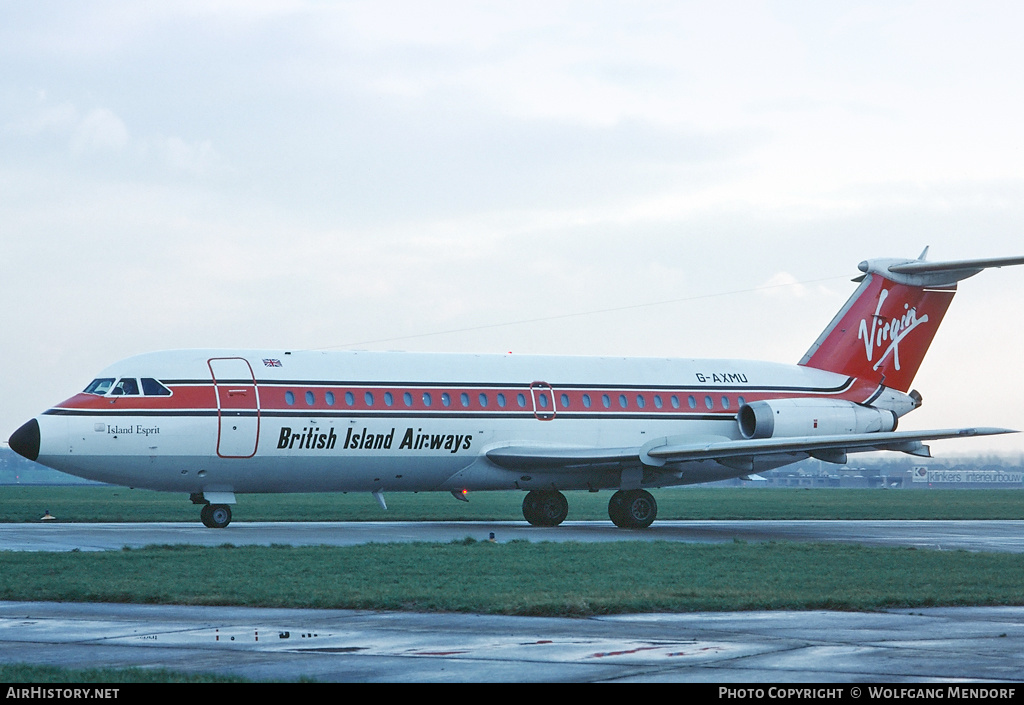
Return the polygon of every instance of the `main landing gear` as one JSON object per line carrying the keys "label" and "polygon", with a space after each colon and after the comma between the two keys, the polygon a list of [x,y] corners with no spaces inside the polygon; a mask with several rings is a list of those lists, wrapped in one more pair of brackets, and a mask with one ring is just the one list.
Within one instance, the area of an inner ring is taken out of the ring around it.
{"label": "main landing gear", "polygon": [[653,496],[645,490],[618,490],[610,499],[608,509],[609,516],[615,525],[620,528],[647,528],[652,524],[657,514],[657,505]]}
{"label": "main landing gear", "polygon": [[568,502],[562,493],[552,490],[535,490],[529,492],[524,499],[522,508],[524,516],[529,523],[536,526],[553,527],[563,522],[568,513]]}
{"label": "main landing gear", "polygon": [[217,504],[204,504],[201,513],[201,519],[203,524],[209,528],[225,528],[231,522],[231,511],[229,505]]}
{"label": "main landing gear", "polygon": [[[652,524],[657,514],[657,505],[653,496],[645,490],[620,490],[614,493],[609,502],[608,509],[609,517],[618,528],[646,528]],[[563,493],[553,490],[534,490],[527,494],[523,502],[523,515],[531,525],[549,527],[557,526],[564,521],[568,513],[568,503]]]}

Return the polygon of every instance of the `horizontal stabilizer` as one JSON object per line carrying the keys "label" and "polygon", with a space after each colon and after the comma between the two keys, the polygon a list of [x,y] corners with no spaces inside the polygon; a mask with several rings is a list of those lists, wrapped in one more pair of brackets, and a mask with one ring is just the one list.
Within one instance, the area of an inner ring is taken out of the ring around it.
{"label": "horizontal stabilizer", "polygon": [[978,259],[941,262],[916,261],[903,264],[892,265],[888,268],[890,272],[898,273],[915,274],[954,271],[980,271],[987,268],[996,268],[1024,264],[1024,257],[1005,257],[1001,258]]}
{"label": "horizontal stabilizer", "polygon": [[859,268],[864,273],[875,272],[895,282],[909,286],[932,287],[952,286],[957,282],[975,275],[985,269],[1024,264],[1024,256],[933,262],[918,260],[870,260],[860,263]]}

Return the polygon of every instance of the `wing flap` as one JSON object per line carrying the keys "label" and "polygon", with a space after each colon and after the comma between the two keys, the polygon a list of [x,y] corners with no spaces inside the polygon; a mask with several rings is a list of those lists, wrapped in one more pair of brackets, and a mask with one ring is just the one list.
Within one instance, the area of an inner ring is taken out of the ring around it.
{"label": "wing flap", "polygon": [[486,452],[486,457],[500,467],[515,470],[558,469],[589,469],[626,464],[635,465],[639,464],[639,447],[625,448],[536,447],[531,446],[511,446],[492,449]]}

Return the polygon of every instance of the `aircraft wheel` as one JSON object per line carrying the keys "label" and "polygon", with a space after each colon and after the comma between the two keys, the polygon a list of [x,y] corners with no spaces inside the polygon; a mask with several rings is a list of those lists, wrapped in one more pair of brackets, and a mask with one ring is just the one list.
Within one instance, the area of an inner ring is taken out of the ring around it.
{"label": "aircraft wheel", "polygon": [[624,510],[625,498],[625,492],[620,490],[613,494],[609,501],[608,508],[608,513],[610,518],[617,527],[622,528],[627,528]]}
{"label": "aircraft wheel", "polygon": [[550,527],[559,525],[566,517],[568,513],[568,503],[563,494],[557,491],[545,491],[535,490],[529,492],[524,499],[523,506],[523,515],[531,525]]}
{"label": "aircraft wheel", "polygon": [[645,490],[619,490],[610,498],[608,511],[609,516],[615,525],[620,528],[647,528],[653,523],[657,514],[657,505],[653,496]]}
{"label": "aircraft wheel", "polygon": [[208,505],[203,506],[201,513],[201,519],[204,525],[209,528],[225,528],[231,522],[231,511],[229,505]]}

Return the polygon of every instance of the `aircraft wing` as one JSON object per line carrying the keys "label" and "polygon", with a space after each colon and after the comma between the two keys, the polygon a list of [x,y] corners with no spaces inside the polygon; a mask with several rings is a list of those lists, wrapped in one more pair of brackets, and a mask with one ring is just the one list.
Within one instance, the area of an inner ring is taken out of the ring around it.
{"label": "aircraft wing", "polygon": [[921,441],[1015,433],[1011,429],[978,427],[970,428],[814,436],[740,440],[717,437],[696,438],[680,436],[659,439],[638,447],[616,448],[544,447],[516,446],[496,448],[486,452],[487,458],[501,467],[514,470],[542,469],[585,470],[642,464],[655,467],[676,463],[713,460],[737,468],[754,459],[801,453],[833,462],[844,463],[846,453],[890,450],[930,457],[929,449]]}

